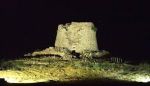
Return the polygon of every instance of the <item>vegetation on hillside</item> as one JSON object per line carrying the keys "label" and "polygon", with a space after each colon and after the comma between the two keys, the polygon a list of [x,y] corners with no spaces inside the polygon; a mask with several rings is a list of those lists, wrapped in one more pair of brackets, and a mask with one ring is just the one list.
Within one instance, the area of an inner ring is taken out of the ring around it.
{"label": "vegetation on hillside", "polygon": [[57,58],[53,56],[49,57],[40,57],[38,58],[34,57],[30,57],[22,59],[6,61],[1,61],[0,66],[1,71],[0,72],[0,78],[6,78],[7,76],[7,79],[12,78],[12,77],[16,79],[16,82],[24,82],[25,80],[29,80],[34,82],[38,82],[38,80],[48,80],[61,81],[80,80],[90,79],[103,78],[108,78],[112,79],[121,80],[134,81],[143,82],[144,79],[148,81],[150,81],[150,65],[145,63],[143,64],[135,65],[131,65],[123,63],[112,63],[108,61],[91,59],[80,59],[64,60],[61,58]]}

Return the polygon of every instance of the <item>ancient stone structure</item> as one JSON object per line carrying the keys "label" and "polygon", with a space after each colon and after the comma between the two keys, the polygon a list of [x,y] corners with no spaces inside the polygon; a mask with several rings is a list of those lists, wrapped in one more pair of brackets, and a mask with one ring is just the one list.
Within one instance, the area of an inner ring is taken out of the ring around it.
{"label": "ancient stone structure", "polygon": [[55,43],[55,47],[50,47],[45,49],[41,51],[36,51],[31,54],[27,54],[24,56],[50,56],[61,57],[65,60],[70,60],[72,58],[94,58],[105,57],[110,54],[109,53],[109,52],[103,50],[99,50],[98,48],[96,34],[96,28],[92,22],[72,22],[64,25],[60,24],[58,27],[56,39]]}
{"label": "ancient stone structure", "polygon": [[96,36],[96,29],[93,23],[91,22],[70,22],[72,23],[68,23],[64,25],[62,25],[62,24],[58,26],[57,35],[55,43],[55,47],[69,48],[67,49],[71,50],[75,50],[76,52],[80,52],[88,50],[89,51],[98,51],[98,48]]}

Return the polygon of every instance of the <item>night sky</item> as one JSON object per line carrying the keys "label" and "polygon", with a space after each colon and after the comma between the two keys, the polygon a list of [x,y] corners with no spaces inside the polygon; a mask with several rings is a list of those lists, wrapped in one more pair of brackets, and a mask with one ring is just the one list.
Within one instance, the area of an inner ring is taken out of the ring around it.
{"label": "night sky", "polygon": [[21,56],[32,51],[40,49],[44,49],[50,46],[54,46],[56,35],[57,28],[58,24],[64,24],[68,22],[75,21],[88,21],[93,22],[98,29],[97,36],[99,47],[99,49],[109,50],[113,57],[114,56],[131,59],[142,60],[150,60],[150,31],[149,33],[150,25],[150,16],[149,7],[150,9],[149,3],[143,0],[139,1],[140,0],[96,0],[98,1],[92,0],[34,0],[36,1],[28,0],[1,0],[0,3],[0,58],[13,58]]}

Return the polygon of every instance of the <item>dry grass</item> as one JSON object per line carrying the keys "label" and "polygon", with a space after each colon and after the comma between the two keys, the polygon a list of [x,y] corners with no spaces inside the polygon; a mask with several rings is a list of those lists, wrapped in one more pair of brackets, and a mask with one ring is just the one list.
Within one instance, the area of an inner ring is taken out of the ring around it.
{"label": "dry grass", "polygon": [[12,78],[16,80],[16,83],[29,82],[37,82],[47,80],[62,81],[77,80],[81,80],[99,78],[107,78],[121,80],[133,81],[137,81],[142,82],[142,80],[137,80],[140,78],[144,78],[145,76],[148,81],[150,78],[150,65],[148,64],[143,64],[137,65],[135,66],[123,63],[122,64],[112,63],[105,61],[91,60],[93,59],[88,60],[84,59],[85,60],[80,59],[64,60],[60,58],[42,57],[39,58],[26,58],[22,59],[14,60],[9,61],[1,62],[0,67],[1,69],[0,74],[0,78],[6,78],[9,82],[10,77],[12,80]]}

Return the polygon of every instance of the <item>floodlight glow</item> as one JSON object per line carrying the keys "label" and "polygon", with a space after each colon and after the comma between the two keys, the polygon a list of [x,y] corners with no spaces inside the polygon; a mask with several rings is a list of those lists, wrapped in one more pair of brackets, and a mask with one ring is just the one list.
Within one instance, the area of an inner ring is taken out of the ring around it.
{"label": "floodlight glow", "polygon": [[135,80],[138,82],[144,82],[145,83],[150,82],[150,77],[148,76],[137,76]]}
{"label": "floodlight glow", "polygon": [[5,78],[5,82],[6,81],[9,83],[16,83],[19,82],[15,79],[11,78]]}
{"label": "floodlight glow", "polygon": [[[33,78],[29,79],[26,78],[30,77],[23,74],[19,75],[19,72],[18,74],[14,72],[16,71],[12,71],[8,70],[10,71],[5,72],[7,71],[0,71],[0,78],[3,78],[6,82],[11,83],[36,83],[43,82],[47,82],[50,80],[46,78],[42,79],[44,78],[39,79],[37,78],[38,79],[34,78],[32,79]],[[32,77],[32,76],[33,75],[29,76]],[[21,71],[20,72],[21,74]]]}
{"label": "floodlight glow", "polygon": [[41,79],[39,80],[31,80],[33,79],[29,80],[20,80],[13,78],[8,77],[10,78],[5,78],[5,82],[6,81],[9,83],[35,83],[44,82],[48,82],[48,80]]}

